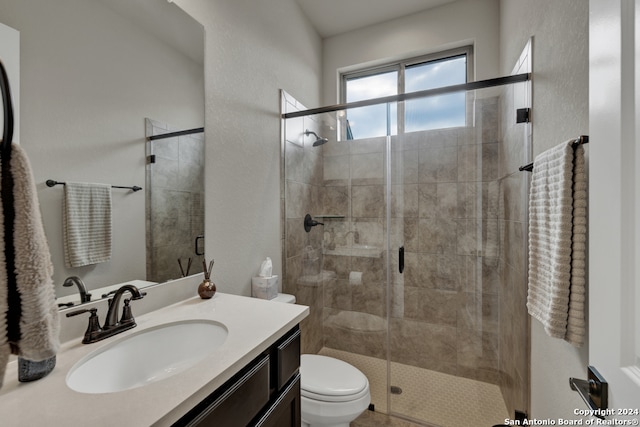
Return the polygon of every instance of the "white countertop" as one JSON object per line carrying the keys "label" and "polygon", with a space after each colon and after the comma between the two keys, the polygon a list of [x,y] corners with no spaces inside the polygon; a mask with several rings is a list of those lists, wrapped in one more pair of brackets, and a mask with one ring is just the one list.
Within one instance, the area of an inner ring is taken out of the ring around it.
{"label": "white countertop", "polygon": [[[17,377],[17,361],[11,362],[7,367],[3,386],[0,390],[0,418],[2,425],[33,427],[43,425],[55,427],[80,425],[96,427],[103,426],[124,425],[128,427],[167,426],[172,424],[196,404],[217,388],[308,315],[308,307],[227,294],[217,293],[211,300],[203,300],[198,297],[191,298],[141,316],[136,316],[137,327],[94,344],[81,344],[81,338],[64,343],[58,355],[56,367],[46,378],[28,383],[19,383]],[[201,319],[218,321],[228,327],[228,335],[225,343],[208,358],[189,369],[173,376],[142,387],[115,393],[93,394],[78,393],[67,387],[65,380],[68,371],[78,360],[101,347],[126,336],[156,325],[188,319]],[[132,309],[135,316],[135,304],[131,303]]]}

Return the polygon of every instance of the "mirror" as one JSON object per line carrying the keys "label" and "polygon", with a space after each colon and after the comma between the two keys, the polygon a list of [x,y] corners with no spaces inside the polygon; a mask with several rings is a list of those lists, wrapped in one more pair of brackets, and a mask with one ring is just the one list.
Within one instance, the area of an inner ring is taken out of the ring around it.
{"label": "mirror", "polygon": [[[152,193],[161,194],[162,183],[147,182],[148,150],[156,150],[162,172],[154,172],[156,177],[180,179],[182,173],[175,162],[170,162],[166,149],[180,158],[192,155],[196,163],[187,169],[192,172],[205,157],[188,151],[193,144],[176,137],[173,147],[168,140],[160,149],[146,140],[148,119],[170,130],[201,128],[204,124],[204,28],[176,5],[163,0],[65,0],[53,2],[45,0],[0,0],[0,22],[20,32],[20,85],[12,90],[20,103],[20,142],[29,157],[35,178],[43,221],[52,257],[57,297],[79,301],[78,287],[62,287],[66,277],[80,276],[93,300],[101,297],[107,287],[133,281],[142,286],[148,281],[157,282],[182,276],[176,259],[183,258],[183,265],[194,250],[194,236],[189,237],[188,253],[175,253],[172,270],[159,276],[147,266],[148,240],[146,231],[153,218],[145,212]],[[44,184],[49,179],[61,182],[88,182],[143,187],[143,191],[134,192],[126,189],[112,189],[112,254],[109,262],[73,268],[65,266],[62,220],[63,185],[49,187]],[[157,230],[170,231],[174,235],[167,239],[158,234],[152,238],[156,241],[174,241],[177,228],[192,220],[179,210],[180,218],[161,218]],[[188,179],[202,195],[202,185],[193,184],[195,179],[191,174]],[[195,259],[190,273],[198,272]],[[176,211],[175,204],[163,210]],[[162,211],[156,204],[155,212]]]}

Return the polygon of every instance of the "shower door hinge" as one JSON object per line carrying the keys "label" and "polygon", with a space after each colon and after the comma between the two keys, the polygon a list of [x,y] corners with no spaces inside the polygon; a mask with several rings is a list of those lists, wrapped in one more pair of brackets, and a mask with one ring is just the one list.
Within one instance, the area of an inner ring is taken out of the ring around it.
{"label": "shower door hinge", "polygon": [[151,155],[147,156],[147,163],[150,164],[154,164],[156,160],[156,156],[154,155]]}
{"label": "shower door hinge", "polygon": [[527,108],[516,109],[516,123],[526,123],[530,122],[530,110],[531,109]]}

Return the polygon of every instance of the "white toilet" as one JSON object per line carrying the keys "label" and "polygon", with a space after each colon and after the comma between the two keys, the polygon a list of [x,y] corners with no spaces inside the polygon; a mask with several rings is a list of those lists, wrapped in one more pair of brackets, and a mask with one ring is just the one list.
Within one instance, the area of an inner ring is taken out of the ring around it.
{"label": "white toilet", "polygon": [[[368,379],[362,372],[353,366],[343,361],[325,356],[309,354],[302,354],[301,359],[301,403],[302,427],[346,427],[369,407],[371,399]],[[295,303],[295,296],[286,294],[279,294],[273,301],[289,303]]]}
{"label": "white toilet", "polygon": [[319,355],[305,354],[301,356],[301,401],[302,427],[309,427],[323,426],[332,427],[346,427],[362,413],[367,409],[371,401],[369,383],[365,375],[355,367],[343,361],[333,358]]}

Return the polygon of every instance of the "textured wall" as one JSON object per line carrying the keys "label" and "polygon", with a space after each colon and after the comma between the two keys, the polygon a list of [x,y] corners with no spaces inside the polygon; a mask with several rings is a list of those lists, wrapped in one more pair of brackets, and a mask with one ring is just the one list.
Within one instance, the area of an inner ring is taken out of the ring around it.
{"label": "textured wall", "polygon": [[[504,74],[510,71],[529,38],[533,35],[533,156],[563,141],[588,133],[588,2],[581,0],[542,0],[534,4],[525,0],[502,0],[500,9],[501,59],[501,70]],[[539,322],[532,321],[531,329],[531,415],[536,418],[571,418],[573,409],[584,405],[577,393],[571,391],[566,384],[570,376],[583,378],[588,362],[588,343],[578,350],[564,341],[548,337]]]}
{"label": "textured wall", "polygon": [[324,40],[323,67],[323,101],[325,105],[335,104],[338,100],[338,72],[394,59],[406,58],[470,44],[475,45],[475,74],[471,79],[478,80],[492,78],[498,75],[500,25],[499,0],[460,0],[443,6],[328,38]]}
{"label": "textured wall", "polygon": [[250,296],[251,277],[257,274],[261,262],[267,255],[273,259],[275,274],[282,274],[280,199],[280,154],[281,150],[280,89],[288,90],[307,106],[319,106],[321,62],[321,41],[293,0],[275,0],[267,2],[251,0],[180,0],[176,2],[204,25],[206,34],[205,71],[205,138],[206,142],[205,199],[206,256],[216,260],[212,276],[220,291]]}

